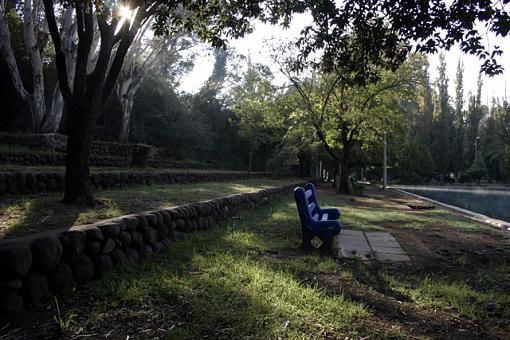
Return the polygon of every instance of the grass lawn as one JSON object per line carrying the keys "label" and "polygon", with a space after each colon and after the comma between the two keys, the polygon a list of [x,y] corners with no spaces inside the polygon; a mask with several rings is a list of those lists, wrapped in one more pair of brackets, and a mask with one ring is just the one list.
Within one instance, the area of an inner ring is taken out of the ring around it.
{"label": "grass lawn", "polygon": [[0,197],[0,238],[10,237],[38,231],[68,227],[74,225],[90,223],[100,220],[137,212],[191,202],[195,202],[217,197],[284,185],[289,183],[289,179],[261,179],[242,180],[230,182],[211,182],[205,183],[140,186],[100,191],[95,194],[99,202],[98,207],[92,208],[69,206],[61,203],[62,193],[46,193],[42,195],[28,195],[23,197],[13,196]]}
{"label": "grass lawn", "polygon": [[242,213],[243,220],[232,230],[225,225],[190,234],[184,241],[173,243],[166,251],[139,265],[113,270],[103,279],[81,288],[71,295],[59,298],[60,319],[53,299],[16,319],[4,320],[9,325],[2,330],[10,336],[51,337],[61,333],[63,338],[154,338],[183,339],[209,338],[234,339],[387,338],[439,338],[443,339],[510,338],[510,252],[508,235],[441,210],[414,211],[404,206],[408,199],[393,193],[384,194],[372,189],[363,197],[348,197],[337,195],[329,188],[320,188],[319,197],[322,204],[341,207],[344,228],[388,230],[398,239],[412,259],[411,264],[402,266],[337,259],[330,256],[300,251],[300,229],[294,202],[291,197]]}

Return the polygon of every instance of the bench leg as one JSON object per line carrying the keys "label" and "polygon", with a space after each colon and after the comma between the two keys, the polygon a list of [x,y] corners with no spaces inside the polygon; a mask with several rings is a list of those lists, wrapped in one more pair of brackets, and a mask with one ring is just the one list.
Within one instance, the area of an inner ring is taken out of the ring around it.
{"label": "bench leg", "polygon": [[312,238],[313,240],[314,234],[308,231],[302,230],[302,248],[306,250],[309,250],[313,248],[311,242]]}
{"label": "bench leg", "polygon": [[324,233],[321,239],[323,241],[323,245],[321,246],[321,250],[323,250],[327,252],[333,252],[333,247],[334,235],[333,235],[330,233]]}

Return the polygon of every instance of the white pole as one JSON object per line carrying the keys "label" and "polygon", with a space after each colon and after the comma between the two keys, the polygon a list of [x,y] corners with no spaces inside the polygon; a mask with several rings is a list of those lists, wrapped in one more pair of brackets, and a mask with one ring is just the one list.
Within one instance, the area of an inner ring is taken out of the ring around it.
{"label": "white pole", "polygon": [[322,169],[322,159],[319,163],[319,173],[321,177],[321,179],[323,178]]}
{"label": "white pole", "polygon": [[383,158],[383,187],[385,191],[387,188],[387,139],[386,132],[384,132],[384,139]]}

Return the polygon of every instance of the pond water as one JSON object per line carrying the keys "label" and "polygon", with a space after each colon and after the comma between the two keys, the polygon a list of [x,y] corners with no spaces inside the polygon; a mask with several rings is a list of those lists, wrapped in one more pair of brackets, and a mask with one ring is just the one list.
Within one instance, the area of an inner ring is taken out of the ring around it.
{"label": "pond water", "polygon": [[433,187],[409,186],[398,186],[396,188],[436,200],[437,201],[458,207],[475,212],[497,219],[510,222],[510,189],[500,188],[485,188],[477,187],[473,188]]}

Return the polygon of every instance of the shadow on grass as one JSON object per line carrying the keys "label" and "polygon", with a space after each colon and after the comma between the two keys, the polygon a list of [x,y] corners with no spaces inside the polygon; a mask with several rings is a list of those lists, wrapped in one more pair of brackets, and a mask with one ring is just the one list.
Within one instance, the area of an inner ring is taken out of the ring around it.
{"label": "shadow on grass", "polygon": [[[191,234],[187,240],[174,243],[163,253],[139,265],[119,268],[109,273],[102,281],[93,283],[67,299],[65,309],[78,311],[77,321],[67,335],[72,339],[77,333],[115,336],[136,335],[149,338],[165,336],[171,338],[283,338],[396,337],[500,337],[508,328],[504,323],[508,315],[508,291],[504,288],[510,281],[508,266],[489,268],[468,267],[455,257],[448,261],[427,267],[413,264],[408,267],[350,262],[299,251],[300,229],[294,202],[289,198],[243,214],[243,221],[231,232],[226,225]],[[45,324],[51,324],[51,308]],[[500,276],[507,282],[496,282]],[[474,242],[466,238],[464,245]]]}
{"label": "shadow on grass", "polygon": [[5,197],[0,200],[0,239],[41,231],[53,229],[67,228],[73,225],[93,223],[100,220],[137,212],[156,209],[185,203],[194,202],[215,198],[222,196],[246,192],[288,184],[287,180],[261,179],[237,180],[233,182],[215,182],[183,184],[139,186],[121,189],[101,191],[94,193],[99,203],[95,208],[70,206],[61,203],[62,193],[49,193],[41,195],[30,195],[19,197]]}

